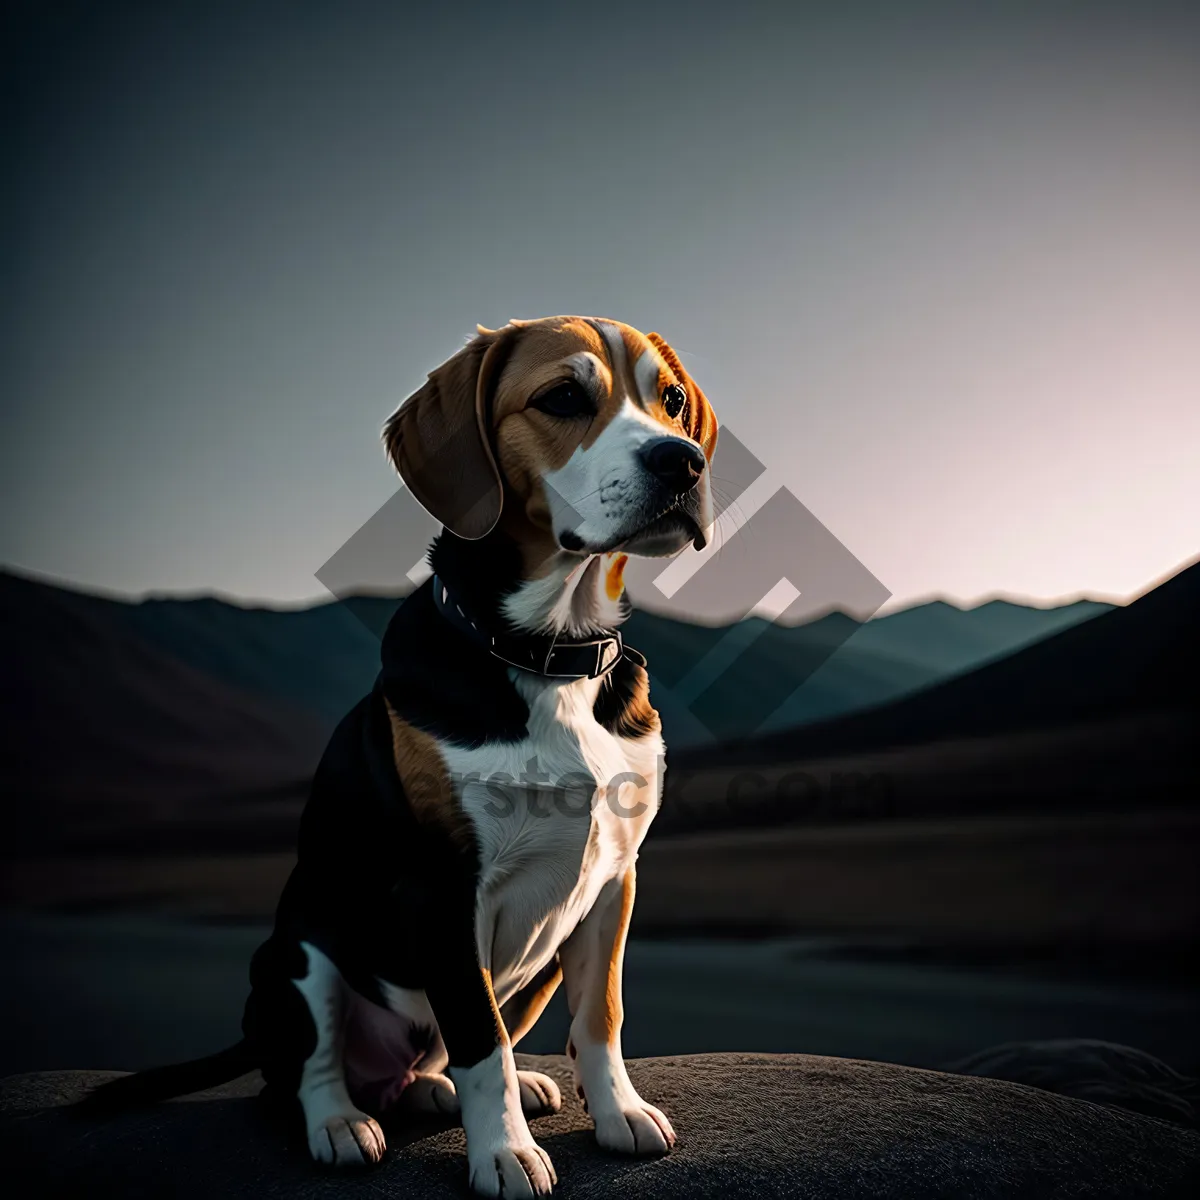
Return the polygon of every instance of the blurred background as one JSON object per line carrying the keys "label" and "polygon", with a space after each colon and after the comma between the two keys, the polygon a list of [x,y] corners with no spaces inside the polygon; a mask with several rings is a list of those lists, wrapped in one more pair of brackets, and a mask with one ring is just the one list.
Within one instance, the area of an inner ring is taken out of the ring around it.
{"label": "blurred background", "polygon": [[[287,874],[308,780],[334,723],[374,682],[380,634],[415,565],[386,553],[329,595],[316,575],[397,491],[376,439],[383,420],[475,327],[563,311],[610,315],[670,338],[736,435],[891,596],[869,620],[850,607],[771,624],[752,612],[736,629],[745,644],[698,727],[666,679],[656,691],[671,749],[666,802],[643,852],[627,972],[627,1054],[797,1050],[941,1066],[1001,1042],[1066,1038],[1126,1042],[1192,1074],[1200,1068],[1196,1014],[1200,550],[1200,17],[1185,4],[819,6],[471,6],[417,14],[389,5],[62,4],[12,6],[4,35],[0,441],[0,647],[5,835],[0,842],[0,1073],[59,1067],[128,1069],[215,1050],[236,1038],[249,963]],[[731,633],[687,604],[687,588],[634,614],[627,637],[662,672],[702,658]],[[738,716],[780,679],[795,684],[770,722],[748,734]],[[561,1051],[567,1023],[558,999],[523,1046]]]}

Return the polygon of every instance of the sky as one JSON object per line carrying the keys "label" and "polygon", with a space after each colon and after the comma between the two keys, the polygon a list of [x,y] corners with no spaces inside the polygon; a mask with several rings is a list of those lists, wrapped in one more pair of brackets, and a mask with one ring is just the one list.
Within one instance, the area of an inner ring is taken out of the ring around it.
{"label": "sky", "polygon": [[1200,552],[1200,5],[915,3],[898,6],[467,4],[416,14],[396,5],[26,5],[3,41],[0,339],[0,563],[120,594],[208,591],[286,603],[325,595],[314,573],[399,487],[378,444],[381,422],[476,326],[558,313],[606,315],[664,335],[679,349],[727,427],[901,603],[930,596],[1130,597]]}

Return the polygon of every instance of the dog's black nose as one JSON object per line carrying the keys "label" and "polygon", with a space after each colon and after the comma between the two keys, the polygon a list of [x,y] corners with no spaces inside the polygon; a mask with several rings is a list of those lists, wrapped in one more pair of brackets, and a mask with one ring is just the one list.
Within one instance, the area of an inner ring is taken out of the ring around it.
{"label": "dog's black nose", "polygon": [[648,470],[674,494],[681,495],[695,487],[706,465],[706,459],[701,449],[692,443],[676,437],[664,437],[647,443],[641,450],[642,459]]}

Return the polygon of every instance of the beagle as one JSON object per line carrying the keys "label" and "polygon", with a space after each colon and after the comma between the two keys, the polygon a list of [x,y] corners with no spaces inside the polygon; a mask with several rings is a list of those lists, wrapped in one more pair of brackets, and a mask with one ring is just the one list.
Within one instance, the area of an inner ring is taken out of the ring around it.
{"label": "beagle", "polygon": [[635,1092],[622,1059],[622,957],[634,899],[636,854],[660,801],[664,752],[659,717],[650,704],[645,659],[624,645],[616,628],[630,612],[621,577],[628,555],[663,556],[706,543],[712,518],[708,468],[717,440],[717,419],[703,394],[664,339],[612,320],[558,316],[485,329],[434,372],[385,424],[385,450],[416,499],[444,526],[428,553],[433,575],[399,606],[382,644],[382,668],[373,690],[340,722],[317,769],[300,826],[297,863],[282,893],[272,934],[253,957],[242,1042],[210,1058],[121,1078],[93,1092],[85,1104],[100,1109],[183,1094],[261,1067],[270,1092],[299,1098],[314,1159],[339,1166],[378,1162],[386,1145],[377,1117],[391,1110],[462,1114],[471,1188],[486,1196],[543,1196],[557,1180],[550,1159],[530,1134],[526,1114],[557,1110],[562,1098],[549,1076],[516,1069],[513,1050],[563,980],[572,1017],[567,1052],[601,1146],[629,1154],[664,1154],[676,1138],[667,1117]]}

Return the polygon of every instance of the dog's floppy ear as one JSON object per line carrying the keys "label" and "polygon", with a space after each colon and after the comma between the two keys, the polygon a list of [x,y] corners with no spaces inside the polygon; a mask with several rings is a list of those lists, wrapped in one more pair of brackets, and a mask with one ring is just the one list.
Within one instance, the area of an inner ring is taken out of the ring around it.
{"label": "dog's floppy ear", "polygon": [[487,535],[499,520],[503,502],[503,486],[491,443],[491,397],[516,327],[490,331],[478,325],[478,334],[463,349],[430,373],[424,386],[407,399],[385,424],[382,436],[389,459],[421,505],[456,536],[474,541]]}
{"label": "dog's floppy ear", "polygon": [[685,388],[688,396],[688,409],[687,426],[689,434],[703,448],[706,458],[711,462],[718,438],[718,423],[714,412],[703,392],[683,366],[677,354],[661,335],[651,331],[647,336]]}

